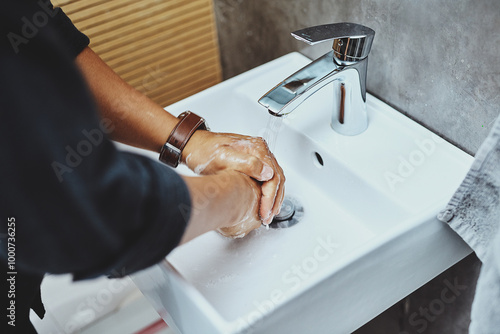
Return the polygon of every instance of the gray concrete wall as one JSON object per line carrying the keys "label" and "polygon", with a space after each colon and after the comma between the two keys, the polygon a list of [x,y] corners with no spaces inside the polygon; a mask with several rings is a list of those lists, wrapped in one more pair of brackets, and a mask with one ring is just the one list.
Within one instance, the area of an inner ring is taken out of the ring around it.
{"label": "gray concrete wall", "polygon": [[[363,24],[375,30],[376,34],[369,60],[367,89],[371,93],[468,152],[474,155],[500,112],[500,1],[496,0],[307,0],[214,0],[224,76],[229,78],[292,51],[298,51],[314,59],[331,49],[329,44],[310,47],[289,36],[291,31],[314,25],[347,21]],[[479,268],[477,258],[471,256],[433,280],[365,326],[357,334],[394,333],[467,333],[469,314]],[[446,282],[455,282],[466,287],[453,303],[445,305],[445,309],[423,314],[431,305],[438,306],[441,291],[446,288]]]}
{"label": "gray concrete wall", "polygon": [[473,154],[486,136],[500,110],[500,1],[496,0],[385,0],[215,0],[215,6],[224,75],[228,78],[292,51],[299,51],[313,59],[331,49],[331,45],[308,46],[290,36],[291,31],[314,25],[346,21],[363,24],[375,30],[376,34],[369,60],[367,90],[417,121]]}

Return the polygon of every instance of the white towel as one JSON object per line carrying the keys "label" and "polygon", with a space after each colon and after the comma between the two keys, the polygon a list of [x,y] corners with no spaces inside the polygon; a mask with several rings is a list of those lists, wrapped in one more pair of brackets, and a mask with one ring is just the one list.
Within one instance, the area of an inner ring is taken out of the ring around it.
{"label": "white towel", "polygon": [[479,149],[471,168],[461,185],[457,190],[445,209],[438,215],[438,219],[449,224],[469,245],[483,263],[477,286],[471,314],[471,324],[469,330],[469,334],[500,334],[500,182],[500,117],[498,117],[490,133]]}

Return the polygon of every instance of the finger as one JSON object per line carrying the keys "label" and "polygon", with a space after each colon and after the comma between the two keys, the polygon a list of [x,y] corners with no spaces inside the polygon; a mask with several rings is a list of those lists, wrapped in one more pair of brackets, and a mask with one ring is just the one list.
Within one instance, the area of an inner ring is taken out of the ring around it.
{"label": "finger", "polygon": [[259,137],[259,138],[253,138],[255,145],[258,149],[253,153],[267,164],[271,166],[273,169],[274,174],[280,174],[281,184],[284,180],[283,175],[283,171],[279,165],[274,155],[270,150],[267,143],[264,139]]}
{"label": "finger", "polygon": [[275,202],[276,196],[278,192],[280,184],[280,176],[276,173],[274,178],[269,181],[262,183],[262,193],[260,209],[260,215],[265,225],[269,224],[272,220],[273,216],[273,210],[275,206]]}
{"label": "finger", "polygon": [[273,212],[273,216],[275,216],[280,213],[282,203],[283,203],[285,192],[285,185],[284,180],[282,180],[279,187],[272,211]]}
{"label": "finger", "polygon": [[277,162],[273,155],[274,162],[275,168],[280,178],[279,188],[277,194],[274,204],[274,206],[272,210],[274,215],[276,215],[280,212],[285,193],[285,182],[286,180],[283,169],[281,167]]}
{"label": "finger", "polygon": [[218,155],[218,163],[225,166],[225,168],[236,170],[258,181],[267,181],[273,178],[274,172],[272,166],[255,156],[244,152],[238,151],[228,147],[227,149],[221,150],[223,152]]}
{"label": "finger", "polygon": [[[271,198],[271,196],[262,197],[261,206],[262,210],[262,214],[266,216],[263,220],[263,224],[269,224],[272,220],[272,218],[280,212],[281,206],[284,198],[285,192],[285,178],[283,170],[279,165],[276,160],[273,154],[271,154],[272,161],[275,171],[275,175],[272,180],[263,184],[262,189],[263,193],[270,194],[274,193],[274,198]],[[270,211],[271,213],[269,217],[269,211],[267,211],[269,207],[271,207]],[[272,190],[274,186],[275,190]]]}

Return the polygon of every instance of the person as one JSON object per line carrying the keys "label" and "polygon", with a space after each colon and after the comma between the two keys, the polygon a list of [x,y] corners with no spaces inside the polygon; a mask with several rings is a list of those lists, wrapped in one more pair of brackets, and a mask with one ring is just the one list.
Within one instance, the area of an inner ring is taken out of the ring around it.
{"label": "person", "polygon": [[[44,312],[40,296],[40,283],[45,273],[72,273],[75,280],[91,278],[101,275],[120,277],[158,263],[176,246],[208,231],[217,230],[228,237],[242,237],[262,224],[268,224],[279,211],[283,199],[285,178],[282,170],[263,139],[233,134],[214,133],[204,129],[203,122],[193,114],[177,118],[125,83],[88,47],[89,39],[76,29],[61,9],[53,7],[49,0],[16,0],[5,3],[0,15],[2,41],[0,48],[0,150],[3,159],[0,168],[1,195],[0,210],[2,241],[0,258],[7,277],[4,309],[8,313],[2,320],[8,332],[25,333],[36,332],[29,320],[30,307],[42,317]],[[141,148],[165,153],[164,160],[174,165],[180,161],[203,175],[196,177],[181,176],[165,165],[147,158],[117,150],[111,139]],[[173,138],[183,141],[182,151],[175,150],[165,143]],[[197,122],[195,127],[185,126],[188,118]]]}

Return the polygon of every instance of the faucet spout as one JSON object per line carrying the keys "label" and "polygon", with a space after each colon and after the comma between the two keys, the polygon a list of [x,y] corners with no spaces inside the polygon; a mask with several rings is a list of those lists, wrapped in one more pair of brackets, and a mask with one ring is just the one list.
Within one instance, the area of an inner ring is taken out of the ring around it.
{"label": "faucet spout", "polygon": [[259,103],[268,109],[271,114],[278,116],[286,115],[290,113],[304,101],[314,93],[327,84],[334,80],[335,75],[340,72],[339,66],[336,65],[332,58],[333,50],[290,76],[273,88],[265,95],[259,99]]}
{"label": "faucet spout", "polygon": [[[333,27],[346,29],[344,25],[349,25],[350,29],[357,29],[355,31],[372,32],[367,43],[364,36],[338,38],[334,39],[334,49],[301,69],[284,80],[259,99],[259,103],[268,109],[269,113],[277,117],[289,114],[308,98],[328,84],[332,84],[333,88],[334,109],[330,126],[336,131],[345,135],[356,135],[365,131],[368,125],[368,119],[366,109],[366,76],[369,48],[375,32],[365,26],[361,31],[359,25],[347,24],[339,24],[320,26],[321,30],[320,38],[324,38],[325,32]],[[301,36],[316,37],[318,27],[313,27],[295,33]],[[356,45],[355,50],[343,48],[343,52],[351,52],[351,56],[339,55],[339,47],[345,44]],[[363,58],[352,56],[362,54]]]}

